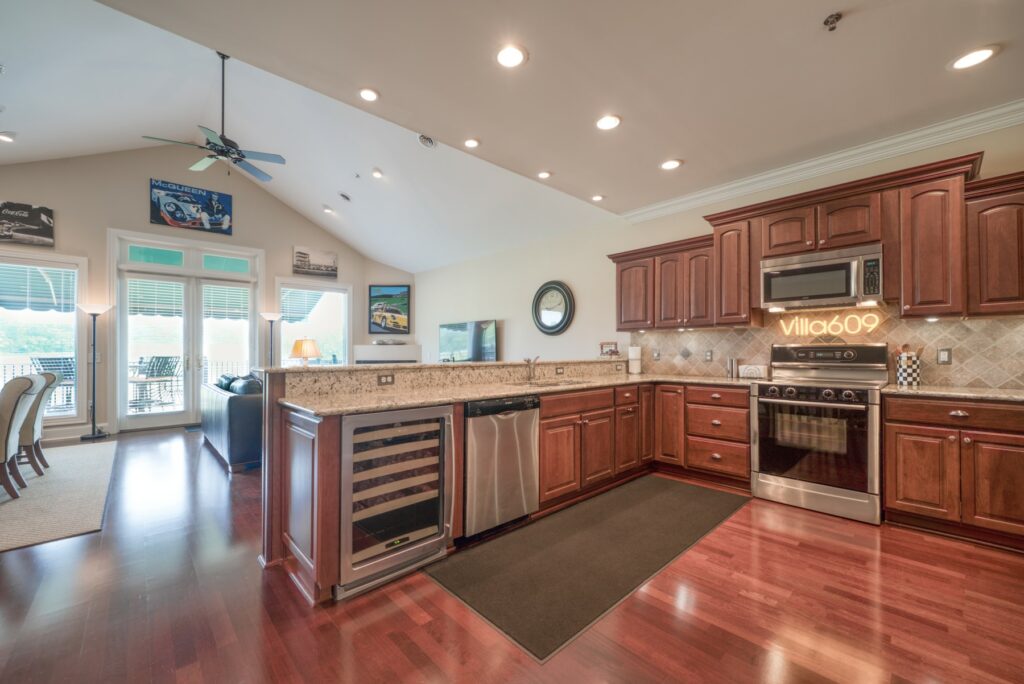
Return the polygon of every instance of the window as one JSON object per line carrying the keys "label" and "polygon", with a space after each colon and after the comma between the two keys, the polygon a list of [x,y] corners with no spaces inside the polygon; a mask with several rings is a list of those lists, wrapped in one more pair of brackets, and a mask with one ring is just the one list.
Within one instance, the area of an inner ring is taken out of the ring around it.
{"label": "window", "polygon": [[321,354],[320,358],[308,360],[310,364],[348,364],[349,301],[347,292],[339,290],[304,287],[282,286],[280,290],[281,304],[280,341],[280,359],[282,365],[301,365],[303,360],[289,358],[294,342],[301,338],[311,338],[316,342]]}
{"label": "window", "polygon": [[78,381],[79,373],[77,312],[78,268],[52,267],[11,260],[0,262],[0,385],[17,376],[46,371],[59,373],[64,377],[55,389],[45,409],[46,417],[72,417],[78,414]]}
{"label": "window", "polygon": [[184,265],[184,252],[180,250],[168,249],[156,247],[131,244],[128,248],[128,261],[137,263],[152,264],[164,266],[180,267]]}
{"label": "window", "polygon": [[250,259],[225,256],[213,254],[203,254],[202,259],[202,266],[204,270],[227,273],[248,274],[250,271]]}

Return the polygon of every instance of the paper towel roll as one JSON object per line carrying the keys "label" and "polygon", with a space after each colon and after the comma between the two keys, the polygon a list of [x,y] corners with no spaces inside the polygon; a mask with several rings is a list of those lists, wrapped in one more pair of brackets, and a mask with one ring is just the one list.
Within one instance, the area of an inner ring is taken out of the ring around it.
{"label": "paper towel roll", "polygon": [[634,359],[638,360],[641,359],[641,346],[628,346],[628,359],[632,360]]}
{"label": "paper towel roll", "polygon": [[641,360],[638,358],[630,358],[628,361],[628,370],[629,374],[641,374]]}

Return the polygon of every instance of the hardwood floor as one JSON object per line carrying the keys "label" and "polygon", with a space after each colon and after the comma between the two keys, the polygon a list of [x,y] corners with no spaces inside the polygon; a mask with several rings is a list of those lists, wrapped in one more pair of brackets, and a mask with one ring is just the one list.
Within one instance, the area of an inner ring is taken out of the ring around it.
{"label": "hardwood floor", "polygon": [[103,532],[0,554],[0,682],[108,682],[408,681],[527,682],[803,681],[884,682],[1024,682],[1024,556],[894,527],[877,528],[762,501],[752,501],[542,666],[420,572],[346,603],[315,609],[307,607],[280,571],[262,572],[256,561],[259,544],[259,471],[228,477],[196,433],[168,431],[121,436]]}

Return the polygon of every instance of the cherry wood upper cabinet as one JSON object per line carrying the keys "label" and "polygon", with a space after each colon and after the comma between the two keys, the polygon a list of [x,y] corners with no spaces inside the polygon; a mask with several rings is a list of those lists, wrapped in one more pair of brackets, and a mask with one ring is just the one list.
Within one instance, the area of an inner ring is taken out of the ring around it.
{"label": "cherry wood upper cabinet", "polygon": [[615,470],[615,416],[612,408],[582,414],[580,443],[582,483],[584,487],[611,477]]}
{"label": "cherry wood upper cabinet", "polygon": [[617,279],[617,329],[622,330],[642,329],[654,326],[654,302],[655,260],[651,257],[616,263]]}
{"label": "cherry wood upper cabinet", "polygon": [[642,385],[639,390],[640,452],[640,462],[653,460],[655,448],[655,394],[653,385]]}
{"label": "cherry wood upper cabinet", "polygon": [[815,211],[812,205],[765,215],[761,220],[761,258],[781,256],[816,250],[817,246],[815,223]]}
{"label": "cherry wood upper cabinet", "polygon": [[960,521],[960,460],[959,431],[954,429],[887,423],[885,427],[884,469],[885,473],[885,508],[951,521]]}
{"label": "cherry wood upper cabinet", "polygon": [[713,268],[715,287],[715,323],[720,324],[743,324],[751,322],[750,282],[751,274],[749,266],[750,238],[750,221],[740,221],[715,227],[713,233],[713,247],[714,251]]}
{"label": "cherry wood upper cabinet", "polygon": [[968,297],[966,310],[971,314],[997,314],[1024,313],[1024,189],[1006,194],[967,200],[966,208]]}
{"label": "cherry wood upper cabinet", "polygon": [[682,325],[684,316],[684,254],[678,252],[655,257],[654,265],[655,279],[655,313],[654,328],[677,328]]}
{"label": "cherry wood upper cabinet", "polygon": [[964,176],[957,176],[908,186],[900,189],[901,310],[903,315],[919,316],[963,313],[965,304],[964,213]]}
{"label": "cherry wood upper cabinet", "polygon": [[544,419],[540,421],[539,450],[539,499],[542,503],[579,490],[581,486],[580,415],[571,415],[563,418]]}
{"label": "cherry wood upper cabinet", "polygon": [[983,432],[963,431],[961,437],[963,523],[1019,535],[1024,533],[1024,435],[1015,435]]}
{"label": "cherry wood upper cabinet", "polygon": [[684,402],[683,387],[671,386],[657,386],[656,391],[656,401],[655,459],[659,461],[683,466],[684,458]]}
{"label": "cherry wood upper cabinet", "polygon": [[615,472],[620,473],[640,465],[640,441],[641,419],[640,408],[637,404],[627,406],[620,406],[615,409]]}
{"label": "cherry wood upper cabinet", "polygon": [[715,322],[713,249],[709,247],[688,251],[682,254],[683,273],[682,278],[683,286],[682,327],[692,328],[713,326]]}
{"label": "cherry wood upper cabinet", "polygon": [[881,241],[882,237],[882,211],[881,192],[874,192],[825,202],[817,205],[817,249],[831,249]]}

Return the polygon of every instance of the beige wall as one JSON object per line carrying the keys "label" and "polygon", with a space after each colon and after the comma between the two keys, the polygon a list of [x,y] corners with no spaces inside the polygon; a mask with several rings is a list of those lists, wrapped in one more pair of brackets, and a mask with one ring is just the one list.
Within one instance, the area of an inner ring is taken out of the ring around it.
{"label": "beige wall", "polygon": [[[1024,170],[1024,126],[1017,126],[911,154],[695,209],[634,225],[612,216],[605,225],[583,226],[570,237],[537,244],[416,275],[416,318],[425,361],[437,360],[437,326],[442,323],[472,319],[495,318],[502,320],[502,359],[515,359],[538,354],[547,359],[588,358],[597,354],[599,341],[620,339],[620,348],[627,344],[630,336],[615,333],[614,267],[607,254],[710,233],[710,226],[702,219],[704,215],[778,197],[981,150],[986,151],[980,175],[988,177]],[[573,325],[559,337],[549,337],[539,332],[532,323],[530,308],[536,287],[551,279],[564,280],[574,291],[578,311]]]}
{"label": "beige wall", "polygon": [[[367,343],[366,297],[370,281],[391,284],[412,283],[412,275],[368,259],[273,197],[243,174],[218,164],[199,174],[186,170],[196,159],[196,152],[167,145],[132,151],[5,166],[0,166],[0,199],[47,206],[54,210],[56,247],[52,249],[11,246],[2,247],[31,254],[55,253],[88,258],[88,297],[91,302],[113,302],[107,259],[107,234],[109,228],[209,242],[228,247],[237,246],[264,249],[266,262],[259,311],[277,310],[275,277],[291,277],[292,247],[296,244],[339,254],[339,282],[353,286],[353,343]],[[149,178],[156,178],[225,192],[233,196],[233,236],[224,236],[149,224]],[[107,401],[106,363],[101,363],[98,386],[98,419],[105,422]],[[114,318],[108,315],[101,317],[99,350],[106,350],[106,327]],[[261,327],[260,343],[261,355],[266,353],[266,329]]]}

